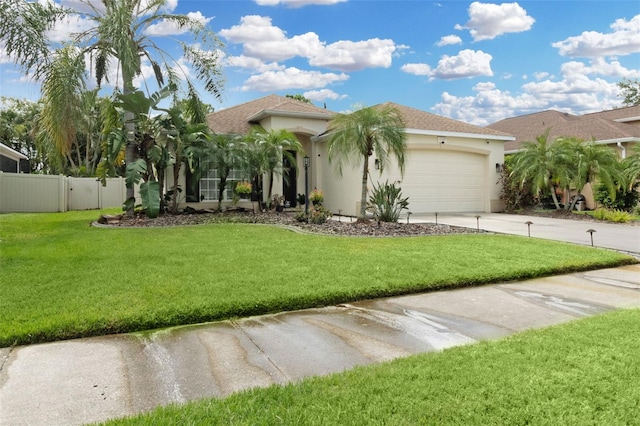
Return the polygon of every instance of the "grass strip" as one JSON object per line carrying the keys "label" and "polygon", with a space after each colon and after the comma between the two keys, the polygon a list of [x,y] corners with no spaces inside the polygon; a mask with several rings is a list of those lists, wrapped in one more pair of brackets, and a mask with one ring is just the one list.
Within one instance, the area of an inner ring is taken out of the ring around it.
{"label": "grass strip", "polygon": [[636,359],[640,351],[640,342],[631,325],[640,323],[640,310],[626,310],[539,330],[528,331],[502,340],[452,348],[438,353],[430,353],[356,369],[331,376],[307,379],[299,383],[242,392],[221,400],[204,400],[184,405],[164,407],[136,417],[111,421],[106,425],[154,425],[158,424],[219,425],[375,425],[458,424],[473,425],[504,424],[569,425],[619,425],[638,424],[638,412],[640,408],[640,364]]}
{"label": "grass strip", "polygon": [[226,224],[164,228],[107,229],[90,227],[89,223],[98,217],[98,211],[46,214],[20,214],[0,215],[0,347],[104,334],[135,331],[228,318],[327,305],[369,298],[519,279],[632,263],[633,259],[608,250],[514,236],[482,234],[400,238],[351,238],[300,234],[273,226]]}

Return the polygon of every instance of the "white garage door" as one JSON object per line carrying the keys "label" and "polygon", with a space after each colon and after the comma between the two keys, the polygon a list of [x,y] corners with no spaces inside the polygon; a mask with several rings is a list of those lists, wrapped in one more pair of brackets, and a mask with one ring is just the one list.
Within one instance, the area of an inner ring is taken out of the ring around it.
{"label": "white garage door", "polygon": [[407,159],[405,175],[401,185],[403,195],[409,197],[409,210],[414,213],[449,212],[481,212],[485,210],[486,176],[485,156],[477,154],[453,151],[427,151],[411,151]]}

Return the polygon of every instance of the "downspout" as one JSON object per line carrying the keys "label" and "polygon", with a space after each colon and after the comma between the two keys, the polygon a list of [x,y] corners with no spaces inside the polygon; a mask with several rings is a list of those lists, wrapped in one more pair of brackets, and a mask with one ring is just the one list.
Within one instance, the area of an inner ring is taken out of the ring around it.
{"label": "downspout", "polygon": [[626,157],[626,148],[621,144],[623,143],[619,141],[618,140],[617,145],[621,150],[621,159],[625,159]]}

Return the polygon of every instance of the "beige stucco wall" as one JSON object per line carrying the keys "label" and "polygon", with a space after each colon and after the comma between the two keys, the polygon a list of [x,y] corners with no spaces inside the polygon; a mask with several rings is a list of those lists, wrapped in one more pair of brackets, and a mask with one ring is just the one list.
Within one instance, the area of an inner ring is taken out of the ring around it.
{"label": "beige stucco wall", "polygon": [[[443,145],[436,135],[414,134],[409,134],[407,144],[408,151],[405,163],[411,162],[413,152],[446,151],[453,155],[457,152],[474,153],[484,158],[484,185],[485,189],[484,200],[484,212],[502,211],[502,203],[499,198],[501,189],[497,183],[499,176],[496,170],[496,164],[503,164],[504,160],[503,147],[504,142],[482,138],[476,138],[457,136],[447,136]],[[361,198],[362,162],[356,169],[346,162],[343,166],[342,176],[338,175],[336,165],[328,163],[327,144],[324,140],[315,142],[313,157],[317,165],[314,171],[314,185],[325,192],[325,206],[334,213],[340,213],[344,215],[357,215]],[[377,182],[391,182],[403,180],[395,162],[381,174],[375,169],[375,155],[370,158],[370,168],[371,178]],[[371,182],[368,190],[372,188]]]}

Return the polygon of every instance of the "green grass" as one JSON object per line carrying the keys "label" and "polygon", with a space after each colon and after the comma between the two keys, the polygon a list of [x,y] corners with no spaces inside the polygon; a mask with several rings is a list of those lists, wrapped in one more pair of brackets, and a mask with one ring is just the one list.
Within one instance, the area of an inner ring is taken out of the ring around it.
{"label": "green grass", "polygon": [[402,238],[349,238],[299,234],[273,226],[222,224],[171,228],[105,229],[88,226],[100,213],[91,211],[50,214],[20,214],[0,215],[0,346],[5,346],[119,332],[146,330],[160,327],[324,305],[361,299],[442,288],[450,288],[631,263],[633,259],[611,251],[522,237],[482,234]]}
{"label": "green grass", "polygon": [[640,423],[640,363],[638,359],[640,340],[632,330],[640,321],[640,310],[627,310],[573,322],[541,330],[530,331],[501,340],[453,348],[437,353],[430,353],[367,367],[325,377],[306,379],[300,383],[241,392],[222,400],[210,399],[184,405],[164,407],[134,418],[111,421],[108,425],[280,425],[444,425],[453,424],[476,425],[627,425]]}

